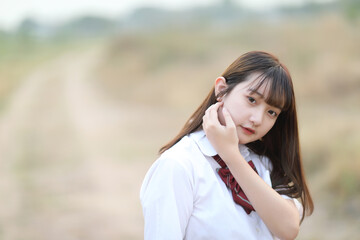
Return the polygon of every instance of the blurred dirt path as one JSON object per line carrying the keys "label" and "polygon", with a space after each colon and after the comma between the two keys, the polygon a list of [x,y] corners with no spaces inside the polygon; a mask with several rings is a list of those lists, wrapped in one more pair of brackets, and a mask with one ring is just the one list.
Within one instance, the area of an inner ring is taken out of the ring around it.
{"label": "blurred dirt path", "polygon": [[0,116],[0,194],[2,203],[0,207],[0,239],[8,240],[17,239],[37,240],[50,239],[141,239],[143,227],[141,211],[138,199],[138,193],[142,178],[147,167],[137,161],[132,162],[124,158],[122,151],[125,145],[121,135],[128,130],[127,124],[139,116],[131,115],[130,107],[109,101],[105,96],[101,95],[97,85],[101,81],[95,81],[93,73],[102,57],[102,52],[100,48],[87,51],[70,53],[44,65],[25,79],[9,100],[7,106]]}

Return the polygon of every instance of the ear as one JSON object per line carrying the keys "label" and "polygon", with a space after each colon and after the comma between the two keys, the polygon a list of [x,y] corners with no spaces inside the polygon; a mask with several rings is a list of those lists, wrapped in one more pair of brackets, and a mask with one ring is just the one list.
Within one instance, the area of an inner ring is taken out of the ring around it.
{"label": "ear", "polygon": [[225,78],[221,76],[222,77],[218,77],[215,82],[215,95],[218,96],[218,95],[226,90],[227,86]]}

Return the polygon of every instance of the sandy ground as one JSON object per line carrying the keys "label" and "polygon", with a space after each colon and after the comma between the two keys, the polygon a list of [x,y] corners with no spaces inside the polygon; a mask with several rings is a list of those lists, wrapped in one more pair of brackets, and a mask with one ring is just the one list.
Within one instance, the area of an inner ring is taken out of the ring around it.
{"label": "sandy ground", "polygon": [[98,93],[92,73],[101,57],[101,51],[93,50],[88,52],[68,54],[45,65],[25,79],[9,100],[0,118],[0,139],[1,177],[0,192],[1,196],[0,217],[0,239],[25,239],[29,240],[56,239],[142,239],[143,221],[138,195],[141,182],[149,164],[141,164],[141,153],[128,158],[121,151],[129,146],[124,138],[124,133],[129,131],[129,123],[135,118],[139,118],[142,113],[141,109],[133,110],[128,106],[112,103]]}

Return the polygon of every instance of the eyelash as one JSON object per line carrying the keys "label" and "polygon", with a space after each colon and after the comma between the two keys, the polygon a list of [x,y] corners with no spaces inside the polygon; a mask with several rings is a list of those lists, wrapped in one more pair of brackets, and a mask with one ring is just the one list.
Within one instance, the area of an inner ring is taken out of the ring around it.
{"label": "eyelash", "polygon": [[277,117],[278,115],[275,111],[271,110],[269,110],[268,113],[273,117]]}
{"label": "eyelash", "polygon": [[253,97],[248,97],[249,102],[253,104],[257,102],[256,101]]}
{"label": "eyelash", "polygon": [[[271,110],[268,111],[268,112],[272,118],[273,116],[274,118],[278,116],[278,115],[275,111]],[[248,96],[248,98],[247,96],[248,100],[251,104],[255,104],[256,103],[256,99],[252,97]]]}

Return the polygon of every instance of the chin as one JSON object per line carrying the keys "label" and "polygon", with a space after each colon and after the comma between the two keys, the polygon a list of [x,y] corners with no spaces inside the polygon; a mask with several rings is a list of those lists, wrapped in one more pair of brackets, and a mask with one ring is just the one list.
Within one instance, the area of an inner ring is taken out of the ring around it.
{"label": "chin", "polygon": [[245,145],[246,144],[251,142],[252,141],[239,140],[239,144]]}

